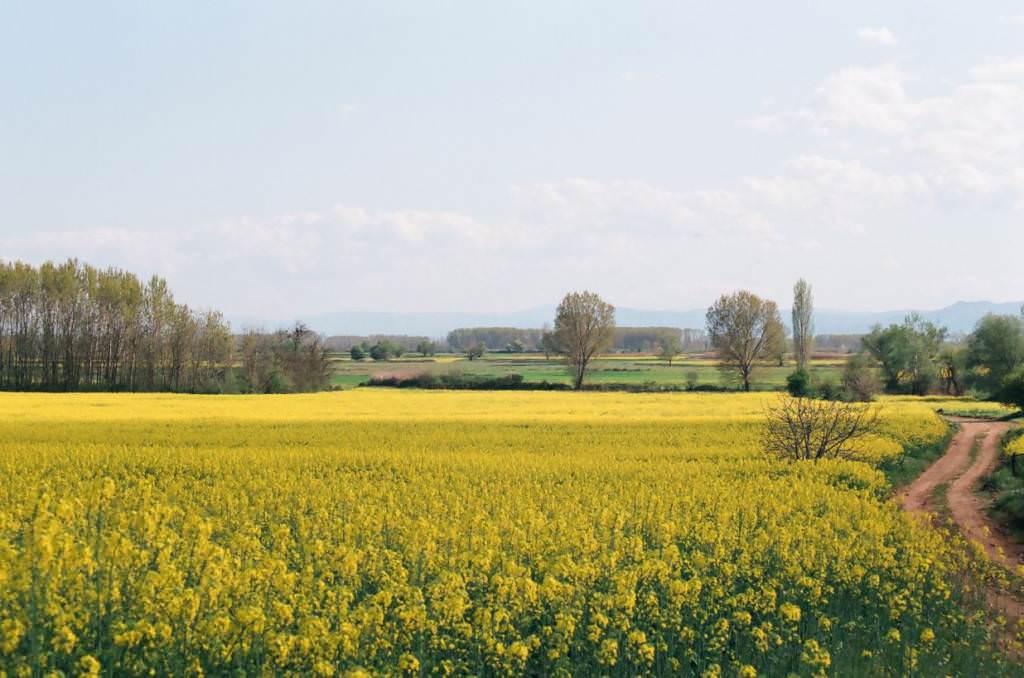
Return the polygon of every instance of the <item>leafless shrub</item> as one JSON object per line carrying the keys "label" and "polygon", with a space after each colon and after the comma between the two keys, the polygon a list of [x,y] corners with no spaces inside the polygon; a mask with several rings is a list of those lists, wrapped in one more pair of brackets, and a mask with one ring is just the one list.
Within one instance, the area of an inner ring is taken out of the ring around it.
{"label": "leafless shrub", "polygon": [[788,460],[850,459],[856,457],[857,451],[854,443],[876,432],[880,423],[878,407],[867,404],[805,398],[782,397],[776,405],[766,407],[766,421],[762,435],[762,447],[766,453]]}

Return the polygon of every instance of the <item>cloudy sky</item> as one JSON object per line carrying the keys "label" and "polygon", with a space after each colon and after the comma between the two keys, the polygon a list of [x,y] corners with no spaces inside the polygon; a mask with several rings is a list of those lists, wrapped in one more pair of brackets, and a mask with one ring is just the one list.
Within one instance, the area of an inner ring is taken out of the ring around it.
{"label": "cloudy sky", "polygon": [[513,310],[553,303],[567,290],[590,287],[618,305],[649,309],[701,307],[723,291],[744,287],[786,302],[795,277],[812,280],[819,306],[852,309],[936,308],[960,299],[1014,300],[1024,296],[1024,1],[1008,2],[708,3],[660,2],[238,2],[4,3],[0,8],[0,258],[39,261],[68,257],[166,276],[180,300],[233,313],[273,317],[340,310]]}

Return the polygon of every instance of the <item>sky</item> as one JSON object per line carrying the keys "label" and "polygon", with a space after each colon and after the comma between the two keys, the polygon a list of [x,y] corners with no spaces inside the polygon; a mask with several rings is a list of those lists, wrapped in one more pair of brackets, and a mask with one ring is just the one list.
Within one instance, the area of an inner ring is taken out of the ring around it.
{"label": "sky", "polygon": [[1009,301],[1024,297],[1024,2],[602,2],[239,2],[11,2],[0,4],[0,258],[35,262],[71,258],[166,277],[177,298],[194,306],[272,318],[336,311],[508,311],[553,304],[568,290],[591,289],[617,305],[651,310],[704,307],[723,292],[746,288],[788,305],[794,279],[807,277],[820,307],[862,310],[937,308],[959,300]]}

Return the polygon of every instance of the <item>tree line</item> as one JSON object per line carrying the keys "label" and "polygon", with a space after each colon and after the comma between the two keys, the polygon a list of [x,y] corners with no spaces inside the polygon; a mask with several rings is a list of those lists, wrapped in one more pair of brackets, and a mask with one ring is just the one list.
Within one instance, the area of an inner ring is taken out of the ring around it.
{"label": "tree line", "polygon": [[303,326],[274,333],[249,332],[236,338],[221,313],[211,310],[198,310],[176,301],[165,280],[155,275],[144,282],[132,273],[114,268],[102,269],[71,259],[62,263],[46,262],[37,267],[23,262],[0,262],[0,388],[11,390],[55,390],[164,391],[202,393],[316,390],[326,386],[329,378],[327,358],[320,339]]}
{"label": "tree line", "polygon": [[325,346],[331,351],[340,352],[348,352],[356,346],[363,348],[381,343],[388,343],[399,348],[404,353],[419,352],[418,348],[426,342],[434,343],[429,337],[422,335],[371,334],[373,335],[335,335],[329,336],[324,339]]}
{"label": "tree line", "polygon": [[[706,334],[723,370],[735,375],[743,390],[750,391],[755,371],[766,364],[784,365],[790,346],[796,369],[787,378],[787,388],[793,396],[811,396],[826,400],[870,401],[879,391],[920,395],[939,392],[959,396],[970,390],[979,396],[1024,407],[1024,308],[1021,316],[991,315],[984,317],[962,342],[950,342],[946,330],[911,313],[902,323],[875,327],[860,339],[859,350],[846,361],[840,383],[813,379],[810,368],[815,343],[813,289],[803,278],[795,284],[790,329],[785,326],[776,303],[745,290],[722,295],[707,309]],[[595,356],[611,347],[616,330],[614,308],[591,291],[566,294],[556,311],[554,329],[548,334],[553,350],[566,358],[576,389],[583,386],[589,364]],[[663,349],[666,354],[679,350],[677,346]]]}
{"label": "tree line", "polygon": [[[493,352],[519,353],[524,352],[540,352],[549,355],[557,353],[551,339],[553,330],[548,326],[538,329],[529,329],[506,327],[480,327],[458,328],[449,332],[446,339],[450,351],[467,353],[475,348]],[[673,348],[678,347],[673,356],[685,351],[706,351],[709,347],[707,336],[703,329],[666,327],[617,327],[613,328],[611,342],[607,350],[619,352],[654,353],[671,353]]]}

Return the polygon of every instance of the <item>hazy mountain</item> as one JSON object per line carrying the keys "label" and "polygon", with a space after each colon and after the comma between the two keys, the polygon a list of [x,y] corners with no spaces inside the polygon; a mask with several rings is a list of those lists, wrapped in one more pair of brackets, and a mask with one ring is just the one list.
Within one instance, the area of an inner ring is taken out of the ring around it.
{"label": "hazy mountain", "polygon": [[[320,333],[334,335],[403,334],[443,337],[452,329],[462,327],[501,326],[527,328],[537,328],[552,321],[555,309],[551,306],[506,313],[438,312],[402,313],[380,312],[342,312],[305,316],[299,318]],[[952,332],[969,332],[978,320],[988,313],[1005,314],[1019,314],[1022,302],[993,303],[985,301],[969,302],[960,301],[938,310],[918,311],[923,318],[944,326]],[[873,325],[901,322],[911,310],[869,312],[820,309],[815,312],[815,332],[840,334],[868,332]],[[618,308],[616,312],[618,324],[624,326],[662,326],[686,328],[703,328],[706,308],[678,311]],[[286,325],[288,321],[262,319],[249,316],[238,316],[230,318],[234,328],[256,327],[271,328]],[[783,308],[783,316],[788,324],[789,310]]]}

